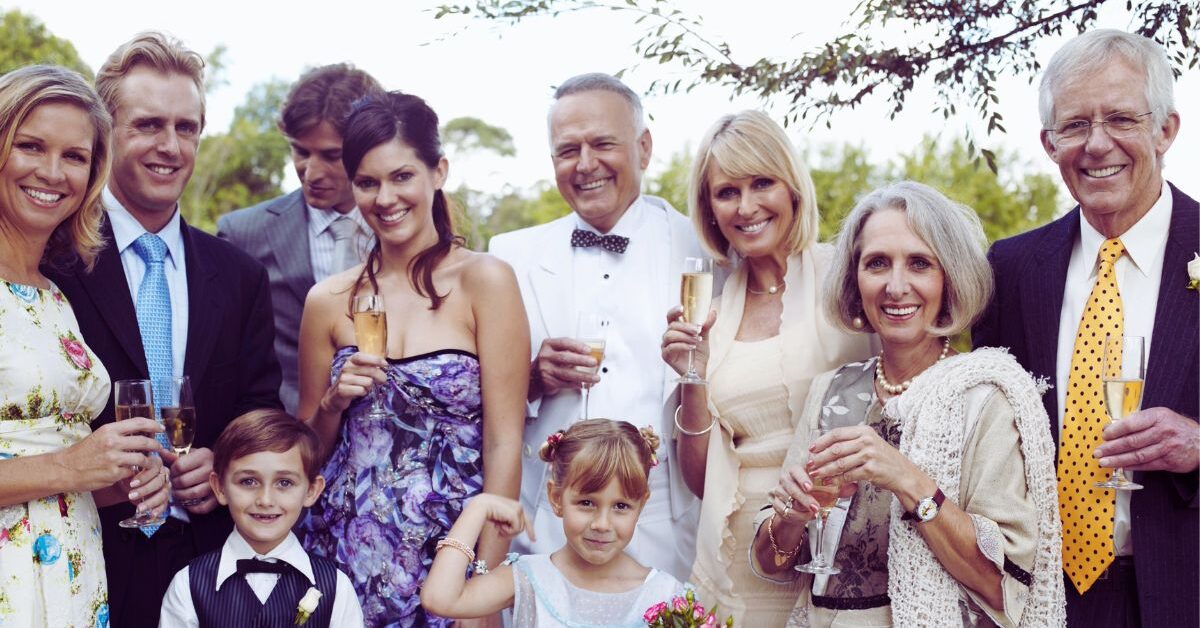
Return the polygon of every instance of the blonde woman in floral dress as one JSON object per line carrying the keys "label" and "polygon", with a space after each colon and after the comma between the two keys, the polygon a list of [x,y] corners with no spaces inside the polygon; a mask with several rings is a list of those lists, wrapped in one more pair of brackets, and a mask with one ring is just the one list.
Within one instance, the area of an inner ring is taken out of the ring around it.
{"label": "blonde woman in floral dress", "polygon": [[39,270],[40,265],[62,263],[77,256],[90,263],[99,244],[99,197],[108,172],[110,119],[89,85],[75,72],[51,66],[31,66],[0,77],[0,626],[107,627],[108,623],[107,588],[96,507],[129,499],[140,500],[140,508],[161,511],[166,505],[167,493],[160,460],[145,453],[159,449],[154,439],[137,434],[162,430],[150,419],[133,419],[91,431],[88,422],[104,408],[109,392],[109,374],[83,342],[72,310],[60,291]]}

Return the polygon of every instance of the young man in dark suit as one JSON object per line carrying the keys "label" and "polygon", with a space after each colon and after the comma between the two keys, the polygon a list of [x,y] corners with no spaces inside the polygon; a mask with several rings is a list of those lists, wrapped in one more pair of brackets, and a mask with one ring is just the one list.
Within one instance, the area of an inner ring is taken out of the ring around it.
{"label": "young man in dark suit", "polygon": [[381,88],[369,74],[345,63],[312,68],[293,85],[281,110],[278,126],[290,143],[292,160],[302,189],[225,215],[218,220],[218,233],[263,264],[269,275],[276,330],[275,349],[284,375],[279,395],[287,411],[295,415],[298,403],[298,337],[303,306],[309,289],[319,280],[363,261],[373,236],[357,208],[341,159],[343,122],[355,101]]}
{"label": "young man in dark suit", "polygon": [[[1058,478],[1063,529],[1068,619],[1069,626],[1198,626],[1198,555],[1197,469],[1200,464],[1200,427],[1197,423],[1197,332],[1200,295],[1189,289],[1188,262],[1200,247],[1198,202],[1162,177],[1163,160],[1178,131],[1181,119],[1173,101],[1173,76],[1163,50],[1151,40],[1119,31],[1100,29],[1072,40],[1052,58],[1040,85],[1041,140],[1079,206],[1064,217],[1039,229],[995,243],[990,254],[996,279],[995,299],[974,331],[975,346],[1006,346],[1025,367],[1055,386],[1043,397],[1058,444]],[[1148,350],[1142,409],[1111,425],[1099,393],[1101,344],[1106,336],[1144,336]],[[1094,486],[1116,467],[1123,467],[1143,489],[1115,491]]]}
{"label": "young man in dark suit", "polygon": [[[185,375],[191,377],[197,420],[193,450],[178,458],[164,450],[163,461],[170,465],[173,490],[169,519],[159,528],[123,529],[117,523],[133,512],[129,503],[100,510],[112,626],[139,628],[156,626],[163,595],[173,575],[194,557],[221,546],[233,526],[226,510],[219,509],[208,482],[213,458],[210,448],[230,419],[257,407],[278,407],[279,367],[273,351],[272,311],[265,269],[235,247],[184,223],[177,203],[191,174],[204,120],[203,59],[179,42],[159,33],[147,32],[118,47],[97,74],[97,89],[114,120],[112,174],[103,198],[107,215],[102,228],[108,243],[90,274],[81,267],[52,277],[71,302],[85,338],[106,367],[112,379],[160,379]],[[111,403],[93,425],[114,420]]]}

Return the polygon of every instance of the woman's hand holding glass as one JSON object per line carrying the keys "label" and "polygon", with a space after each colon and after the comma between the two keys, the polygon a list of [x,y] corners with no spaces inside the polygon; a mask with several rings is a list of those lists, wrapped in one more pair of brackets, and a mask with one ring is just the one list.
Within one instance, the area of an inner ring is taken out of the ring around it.
{"label": "woman's hand holding glass", "polygon": [[880,437],[874,428],[865,425],[835,428],[809,445],[810,459],[806,466],[809,478],[818,479],[841,476],[846,483],[869,482],[880,488],[896,493],[911,491],[920,492],[912,485],[926,475],[894,447]]}
{"label": "woman's hand holding glass", "polygon": [[349,357],[340,372],[337,380],[326,391],[320,403],[323,410],[339,415],[348,408],[354,400],[365,396],[377,386],[385,384],[387,380],[384,369],[387,365],[386,360],[379,356],[361,352],[357,352]]}
{"label": "woman's hand holding glass", "polygon": [[717,317],[715,310],[710,310],[705,322],[701,327],[684,321],[682,305],[675,305],[667,313],[667,329],[662,337],[661,350],[662,359],[681,376],[688,371],[689,352],[694,351],[691,364],[701,379],[706,378],[707,361],[709,356],[708,334]]}

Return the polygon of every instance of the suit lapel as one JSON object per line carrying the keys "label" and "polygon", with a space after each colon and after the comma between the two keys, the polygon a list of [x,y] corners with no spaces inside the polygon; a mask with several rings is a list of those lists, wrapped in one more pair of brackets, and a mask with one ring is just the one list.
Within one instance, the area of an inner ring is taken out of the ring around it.
{"label": "suit lapel", "polygon": [[537,263],[530,269],[530,286],[536,302],[532,304],[544,327],[548,338],[574,336],[576,322],[571,315],[575,310],[571,276],[573,258],[570,243],[570,231],[574,222],[574,215],[570,214],[552,224],[541,241],[533,244],[544,251]]}
{"label": "suit lapel", "polygon": [[[1021,280],[1029,289],[1021,290],[1021,306],[1028,329],[1026,337],[1029,366],[1034,374],[1048,377],[1053,382],[1057,368],[1057,352],[1063,295],[1071,252],[1078,232],[1079,210],[1077,208],[1053,224],[1041,241],[1036,243],[1036,253],[1030,258],[1034,263],[1027,264]],[[1057,416],[1057,395],[1047,391],[1045,398],[1048,414],[1052,417]],[[1051,426],[1057,443],[1057,420],[1051,420]]]}
{"label": "suit lapel", "polygon": [[1182,394],[1195,395],[1196,372],[1188,372],[1189,357],[1197,350],[1195,336],[1198,325],[1198,298],[1196,292],[1185,289],[1188,279],[1186,267],[1197,246],[1197,235],[1200,231],[1200,211],[1196,202],[1172,186],[1173,209],[1164,256],[1150,353],[1148,357],[1146,388],[1143,407],[1159,406],[1178,407],[1176,401]]}
{"label": "suit lapel", "polygon": [[111,225],[105,215],[101,228],[103,237],[109,244],[102,249],[90,277],[85,278],[83,269],[77,270],[81,286],[88,294],[98,312],[119,344],[143,377],[148,377],[148,370],[134,306],[119,253],[114,239]]}
{"label": "suit lapel", "polygon": [[[183,373],[194,376],[204,371],[214,343],[210,341],[217,331],[216,326],[221,317],[218,311],[219,303],[216,297],[223,290],[232,289],[228,286],[219,286],[217,280],[217,268],[207,249],[202,245],[191,227],[181,220],[181,233],[185,248],[188,294],[188,326]],[[199,382],[193,382],[193,386],[198,386]]]}
{"label": "suit lapel", "polygon": [[308,227],[307,211],[301,190],[288,195],[280,204],[270,207],[267,211],[275,218],[267,224],[268,240],[274,256],[290,288],[303,304],[310,288],[314,285],[307,231]]}

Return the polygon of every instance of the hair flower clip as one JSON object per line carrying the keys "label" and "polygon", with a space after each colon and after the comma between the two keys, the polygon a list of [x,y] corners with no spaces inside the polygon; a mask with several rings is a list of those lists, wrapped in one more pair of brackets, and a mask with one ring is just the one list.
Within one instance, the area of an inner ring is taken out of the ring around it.
{"label": "hair flower clip", "polygon": [[557,431],[548,436],[546,441],[548,446],[552,451],[557,448],[563,437],[563,432]]}

